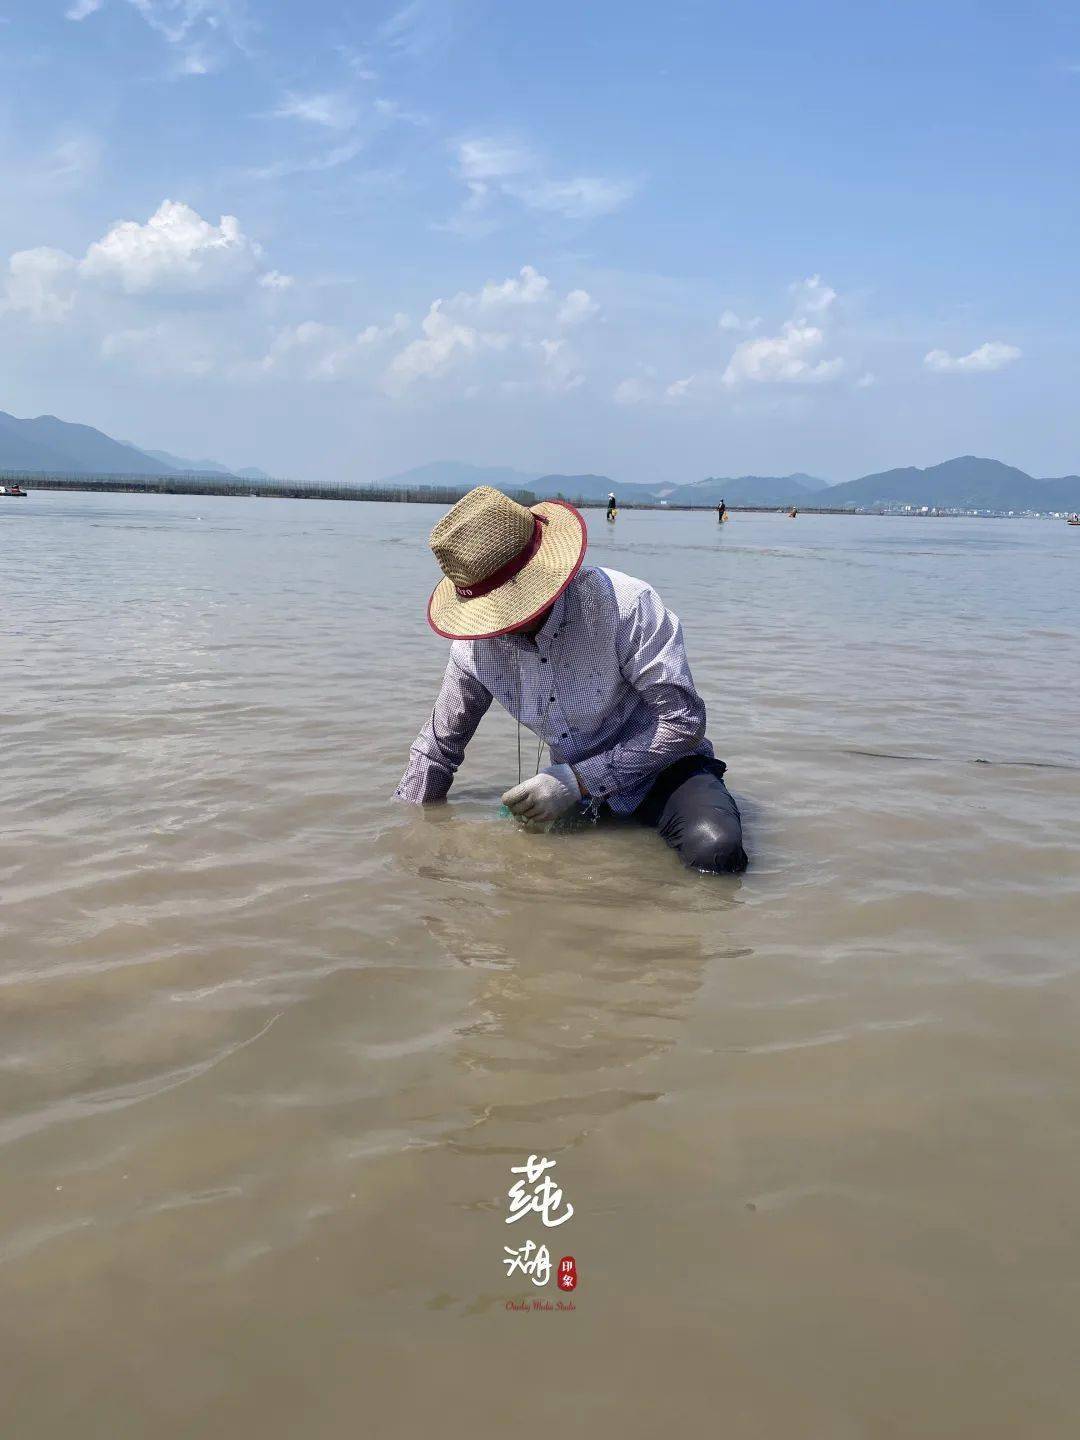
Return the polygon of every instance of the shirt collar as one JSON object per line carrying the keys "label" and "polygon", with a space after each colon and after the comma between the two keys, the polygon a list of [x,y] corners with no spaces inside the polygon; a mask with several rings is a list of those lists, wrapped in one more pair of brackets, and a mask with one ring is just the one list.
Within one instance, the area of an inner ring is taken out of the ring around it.
{"label": "shirt collar", "polygon": [[542,650],[550,647],[551,643],[567,622],[567,601],[569,586],[557,598],[552,607],[551,613],[539,631],[533,637],[519,634],[509,634],[499,638],[516,646]]}
{"label": "shirt collar", "polygon": [[567,593],[565,589],[555,601],[550,614],[544,625],[534,638],[539,642],[550,643],[557,632],[561,629],[566,616],[567,601],[566,597]]}

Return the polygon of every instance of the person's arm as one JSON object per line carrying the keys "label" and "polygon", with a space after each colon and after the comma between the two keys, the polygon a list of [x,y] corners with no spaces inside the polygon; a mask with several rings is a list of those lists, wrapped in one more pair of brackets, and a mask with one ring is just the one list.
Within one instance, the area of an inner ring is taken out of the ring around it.
{"label": "person's arm", "polygon": [[705,707],[693,684],[679,619],[666,608],[655,591],[647,587],[639,597],[630,615],[621,620],[617,639],[621,672],[648,706],[639,729],[608,750],[572,762],[572,768],[583,792],[599,799],[647,782],[666,766],[697,749],[705,734]]}
{"label": "person's arm", "polygon": [[491,693],[472,675],[461,667],[451,654],[431,717],[411,747],[408,766],[395,792],[395,799],[416,804],[425,804],[444,799],[464,757],[465,749],[492,700]]}

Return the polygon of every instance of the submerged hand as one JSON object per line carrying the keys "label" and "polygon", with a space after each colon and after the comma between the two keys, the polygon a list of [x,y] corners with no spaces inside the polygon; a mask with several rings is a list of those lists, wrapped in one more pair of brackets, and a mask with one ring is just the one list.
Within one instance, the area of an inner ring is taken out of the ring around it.
{"label": "submerged hand", "polygon": [[570,765],[558,764],[540,771],[536,776],[517,785],[503,794],[502,801],[513,814],[523,819],[542,822],[553,821],[582,798],[582,792]]}

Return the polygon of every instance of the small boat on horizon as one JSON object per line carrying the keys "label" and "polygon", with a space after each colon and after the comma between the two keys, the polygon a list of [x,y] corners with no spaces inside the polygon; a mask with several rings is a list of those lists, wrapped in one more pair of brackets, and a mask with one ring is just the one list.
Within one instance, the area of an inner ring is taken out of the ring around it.
{"label": "small boat on horizon", "polygon": [[1070,526],[1080,526],[1080,514],[1072,514],[1067,517],[1066,523]]}
{"label": "small boat on horizon", "polygon": [[0,484],[0,496],[4,496],[14,498],[25,498],[28,493],[16,483],[11,485]]}

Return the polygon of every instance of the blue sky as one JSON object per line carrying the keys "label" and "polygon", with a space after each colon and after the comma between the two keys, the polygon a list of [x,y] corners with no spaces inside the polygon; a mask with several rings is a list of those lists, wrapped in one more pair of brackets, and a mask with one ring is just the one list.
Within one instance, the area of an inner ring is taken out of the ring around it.
{"label": "blue sky", "polygon": [[1080,9],[1053,3],[683,3],[415,0],[403,6],[304,0],[0,0],[0,409],[81,420],[140,444],[308,478],[369,479],[438,457],[649,480],[806,470],[834,479],[973,451],[1046,475],[1080,471],[1076,156],[1080,151]]}

